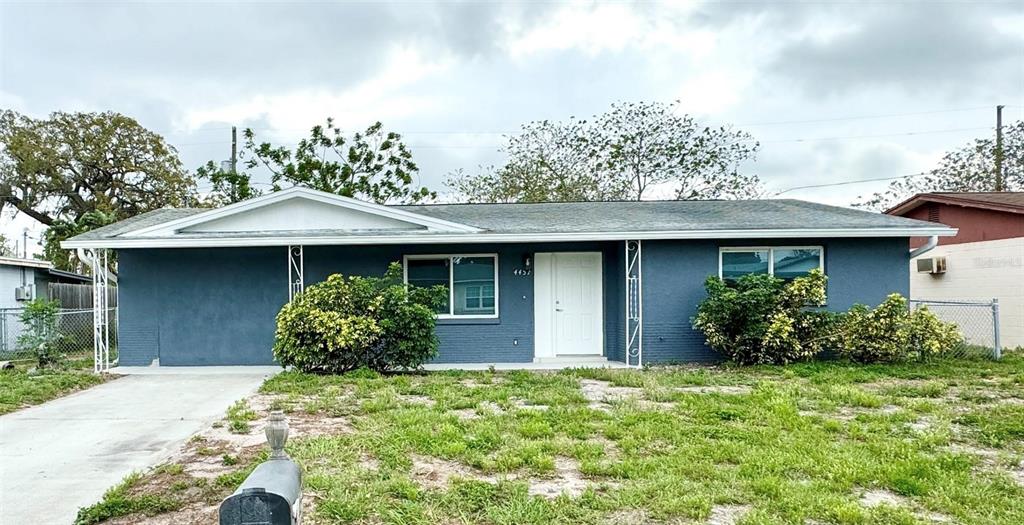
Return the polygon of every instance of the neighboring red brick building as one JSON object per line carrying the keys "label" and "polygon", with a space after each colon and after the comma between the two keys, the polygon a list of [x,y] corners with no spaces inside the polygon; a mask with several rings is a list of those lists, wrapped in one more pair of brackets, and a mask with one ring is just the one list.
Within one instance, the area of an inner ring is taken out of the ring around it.
{"label": "neighboring red brick building", "polygon": [[[951,237],[941,237],[938,244],[943,245],[1024,237],[1024,192],[1001,192],[947,193],[943,192],[918,194],[886,211],[887,214],[940,223],[959,229],[958,235]],[[911,247],[915,248],[925,243],[927,238],[911,238]]]}
{"label": "neighboring red brick building", "polygon": [[[939,245],[911,262],[910,297],[917,299],[945,301],[998,299],[1000,308],[1000,330],[1004,347],[1024,346],[1024,192],[980,192],[976,193],[931,193],[919,194],[888,210],[887,214],[941,223],[959,229],[957,236],[939,238]],[[934,257],[945,262],[943,271],[919,271],[916,261]],[[915,248],[925,243],[927,238],[911,238],[911,247]]]}

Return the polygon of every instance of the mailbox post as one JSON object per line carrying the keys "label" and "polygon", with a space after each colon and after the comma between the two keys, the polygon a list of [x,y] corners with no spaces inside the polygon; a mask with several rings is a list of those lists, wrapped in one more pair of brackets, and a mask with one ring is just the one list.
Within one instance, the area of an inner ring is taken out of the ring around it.
{"label": "mailbox post", "polygon": [[269,419],[265,431],[271,450],[271,455],[269,460],[261,464],[250,474],[236,491],[221,503],[219,514],[220,525],[299,525],[301,521],[302,474],[299,466],[286,455],[284,448],[288,435],[287,421],[281,411],[273,411]]}

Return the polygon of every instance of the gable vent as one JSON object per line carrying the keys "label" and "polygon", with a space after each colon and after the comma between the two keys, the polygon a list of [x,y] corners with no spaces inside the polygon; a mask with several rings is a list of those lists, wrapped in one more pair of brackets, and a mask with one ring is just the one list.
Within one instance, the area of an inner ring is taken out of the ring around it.
{"label": "gable vent", "polygon": [[929,205],[928,211],[928,215],[927,220],[930,222],[936,222],[936,223],[940,222],[939,207],[937,204],[933,203]]}

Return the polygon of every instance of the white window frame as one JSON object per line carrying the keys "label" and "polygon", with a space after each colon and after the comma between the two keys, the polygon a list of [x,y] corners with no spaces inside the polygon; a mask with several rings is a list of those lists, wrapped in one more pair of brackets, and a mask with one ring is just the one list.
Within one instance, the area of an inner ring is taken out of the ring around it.
{"label": "white window frame", "polygon": [[718,258],[718,277],[723,280],[723,253],[734,252],[741,252],[764,251],[768,251],[768,275],[774,276],[774,250],[800,250],[815,249],[819,250],[819,268],[822,272],[827,274],[825,267],[825,249],[823,245],[805,245],[801,246],[766,246],[720,247]]}
{"label": "white window frame", "polygon": [[[437,319],[497,319],[499,315],[499,259],[497,253],[475,253],[463,254],[420,254],[403,256],[403,280],[408,285],[408,261],[413,260],[441,260],[448,259],[449,274],[448,278],[449,298],[449,308],[448,313],[437,314]],[[494,259],[494,314],[454,314],[455,306],[454,275],[454,258],[472,258],[474,257],[481,258],[488,257]]]}

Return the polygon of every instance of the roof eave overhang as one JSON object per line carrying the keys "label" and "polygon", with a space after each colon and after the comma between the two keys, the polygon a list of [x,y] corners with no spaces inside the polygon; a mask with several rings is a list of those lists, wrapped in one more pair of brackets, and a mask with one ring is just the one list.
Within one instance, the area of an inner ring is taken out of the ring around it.
{"label": "roof eave overhang", "polygon": [[885,214],[897,216],[902,216],[914,210],[927,203],[935,203],[1004,212],[1009,213],[1024,214],[1024,208],[1007,204],[984,202],[968,199],[958,198],[954,196],[927,194],[921,194],[910,198],[900,203],[885,211]]}
{"label": "roof eave overhang", "polygon": [[696,230],[670,231],[538,233],[460,233],[404,234],[345,236],[288,236],[199,238],[195,237],[125,237],[105,239],[79,240],[70,239],[61,243],[64,249],[93,248],[127,249],[135,248],[256,247],[260,246],[317,245],[369,245],[467,243],[574,242],[593,241],[721,239],[904,237],[953,236],[958,232],[955,228],[896,227],[890,228],[781,229]]}

